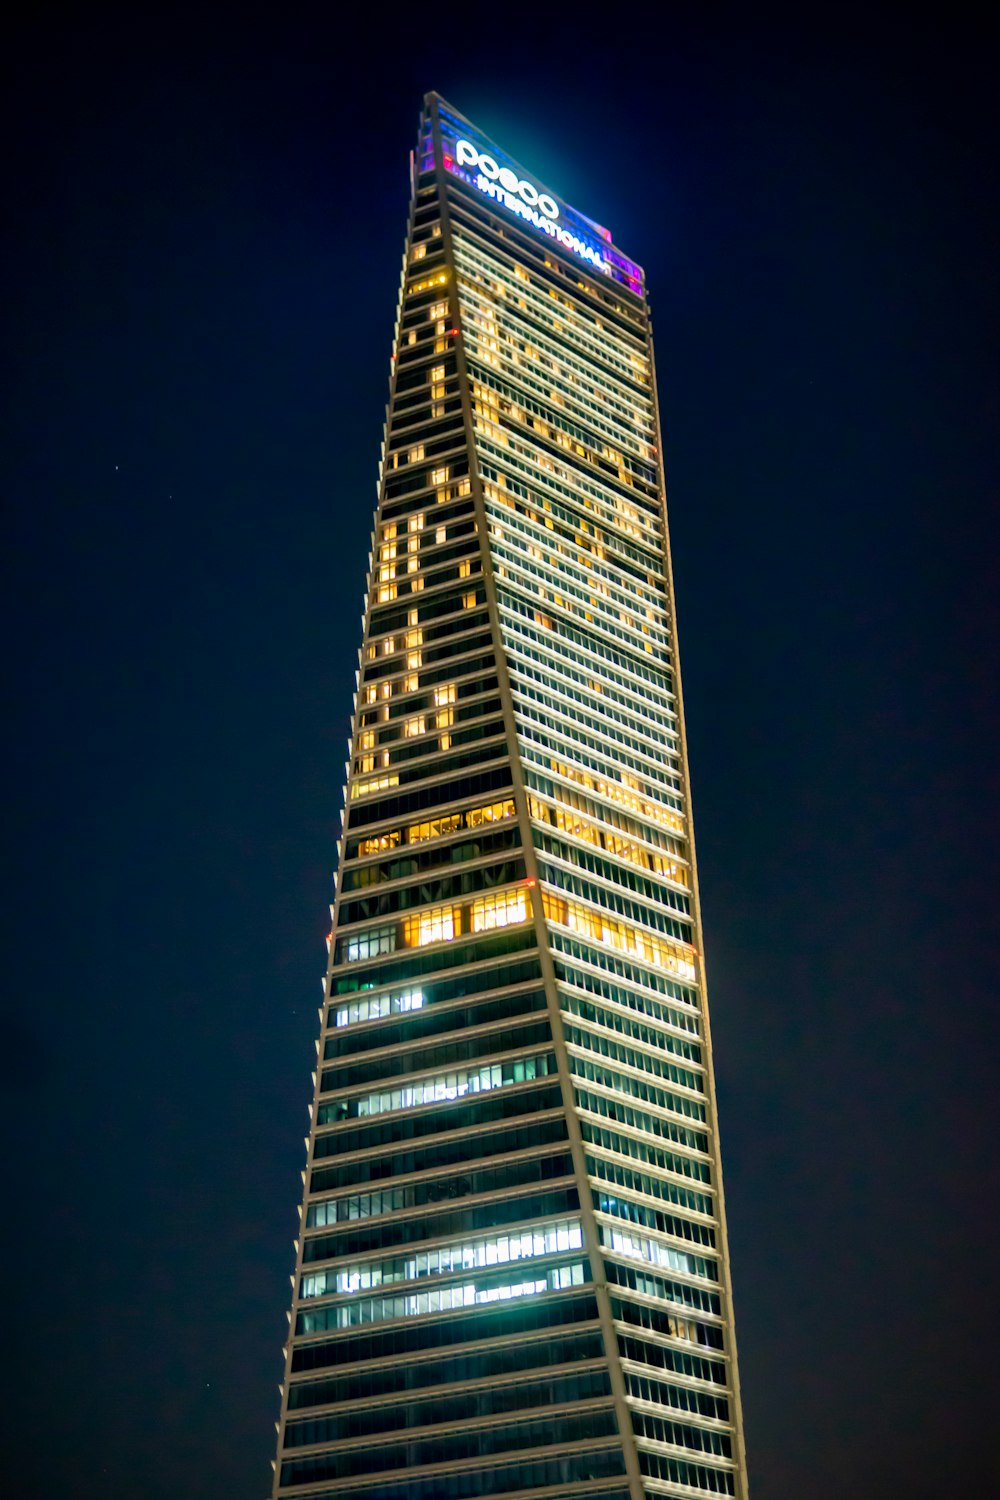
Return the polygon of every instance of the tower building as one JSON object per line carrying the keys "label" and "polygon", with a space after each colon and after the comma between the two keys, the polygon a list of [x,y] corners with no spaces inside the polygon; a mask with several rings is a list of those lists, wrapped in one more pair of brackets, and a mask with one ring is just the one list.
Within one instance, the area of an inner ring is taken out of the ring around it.
{"label": "tower building", "polygon": [[642,272],[597,224],[571,208],[432,93],[421,116],[392,360],[391,387],[372,548],[279,1431],[274,1496],[330,1500],[633,1500],[747,1492],[650,325]]}

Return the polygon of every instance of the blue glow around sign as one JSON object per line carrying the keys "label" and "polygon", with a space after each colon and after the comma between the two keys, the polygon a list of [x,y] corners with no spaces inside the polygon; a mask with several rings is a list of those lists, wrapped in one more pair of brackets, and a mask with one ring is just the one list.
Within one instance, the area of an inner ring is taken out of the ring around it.
{"label": "blue glow around sign", "polygon": [[575,253],[597,269],[608,275],[613,274],[605,254],[559,222],[560,210],[556,200],[526,179],[521,179],[509,166],[501,166],[495,158],[465,139],[458,139],[455,145],[454,166],[469,170],[467,179],[480,191],[541,231],[565,248]]}

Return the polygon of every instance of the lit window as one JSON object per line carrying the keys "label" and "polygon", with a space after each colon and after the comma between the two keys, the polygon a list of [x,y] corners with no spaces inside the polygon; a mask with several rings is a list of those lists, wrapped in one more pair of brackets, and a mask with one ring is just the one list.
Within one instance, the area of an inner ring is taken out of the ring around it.
{"label": "lit window", "polygon": [[425,910],[406,918],[403,925],[404,933],[404,944],[409,947],[420,947],[439,942],[453,940],[460,925],[460,909],[450,906],[442,906]]}
{"label": "lit window", "polygon": [[395,847],[400,843],[401,835],[400,830],[393,830],[388,832],[360,840],[358,853],[361,857],[387,851]]}
{"label": "lit window", "polygon": [[355,934],[348,938],[346,946],[346,957],[348,962],[359,961],[395,951],[397,931],[395,925],[371,929]]}
{"label": "lit window", "polygon": [[693,952],[680,943],[657,935],[575,901],[543,892],[543,907],[547,919],[567,926],[593,941],[634,955],[642,961],[686,979],[697,978]]}
{"label": "lit window", "polygon": [[415,844],[456,831],[461,826],[461,814],[450,814],[409,827],[407,835],[408,843]]}
{"label": "lit window", "polygon": [[[445,378],[445,367],[441,365],[432,368],[430,375],[431,382],[432,416],[439,417],[444,414]],[[432,483],[438,482],[432,479]]]}
{"label": "lit window", "polygon": [[472,932],[486,931],[525,921],[528,917],[527,891],[523,887],[505,892],[495,893],[476,899],[472,905]]}
{"label": "lit window", "polygon": [[399,781],[398,774],[383,774],[367,780],[355,782],[352,788],[352,798],[357,799],[398,785]]}
{"label": "lit window", "polygon": [[[455,712],[452,706],[456,700],[457,690],[455,684],[450,684],[434,689],[434,702],[438,709],[435,718],[435,724],[438,729],[446,730],[454,724]],[[450,748],[451,736],[446,734],[440,737],[440,749],[445,750]]]}
{"label": "lit window", "polygon": [[556,826],[571,836],[588,842],[595,845],[600,845],[600,838],[597,828],[588,820],[584,818],[574,811],[567,809],[561,805],[556,806]]}
{"label": "lit window", "polygon": [[426,723],[424,715],[417,715],[405,720],[403,728],[405,737],[415,737],[426,733]]}
{"label": "lit window", "polygon": [[[550,1076],[553,1069],[552,1060],[545,1054],[513,1059],[417,1080],[412,1083],[366,1096],[357,1100],[357,1115],[362,1117],[460,1098],[467,1094],[481,1092]],[[339,1103],[332,1106],[320,1104],[318,1116],[320,1125],[344,1116],[334,1112],[340,1109]]]}
{"label": "lit window", "polygon": [[515,815],[515,804],[511,798],[485,806],[469,810],[466,814],[466,826],[470,828],[476,828],[488,823],[505,820]]}
{"label": "lit window", "polygon": [[366,997],[337,1009],[331,1016],[334,1025],[340,1027],[422,1008],[424,1003],[423,993],[418,988],[374,997]]}
{"label": "lit window", "polygon": [[[568,1220],[519,1233],[494,1235],[426,1250],[419,1249],[401,1263],[397,1260],[353,1266],[349,1264],[336,1270],[307,1273],[303,1278],[301,1297],[308,1298],[333,1293],[349,1293],[401,1280],[413,1280],[430,1275],[451,1275],[457,1271],[491,1267],[582,1248],[582,1230],[578,1221]],[[384,1201],[384,1195],[394,1193],[392,1188],[341,1200],[345,1209],[335,1217],[339,1220],[370,1216],[374,1205],[376,1212],[383,1212],[395,1205]],[[493,1301],[544,1290],[547,1282],[532,1282],[489,1288],[464,1301]],[[365,1212],[356,1211],[353,1204],[366,1204]],[[571,1277],[565,1284],[574,1284]]]}

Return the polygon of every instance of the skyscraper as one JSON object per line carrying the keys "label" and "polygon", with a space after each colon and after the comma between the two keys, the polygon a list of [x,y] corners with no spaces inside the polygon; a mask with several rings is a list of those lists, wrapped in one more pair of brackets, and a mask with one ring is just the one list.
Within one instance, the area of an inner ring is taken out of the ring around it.
{"label": "skyscraper", "polygon": [[650,330],[642,271],[613,245],[610,234],[547,190],[435,94],[421,115],[392,361],[391,386],[368,585],[273,1494],[360,1500],[451,1500],[498,1495],[576,1500],[747,1493]]}

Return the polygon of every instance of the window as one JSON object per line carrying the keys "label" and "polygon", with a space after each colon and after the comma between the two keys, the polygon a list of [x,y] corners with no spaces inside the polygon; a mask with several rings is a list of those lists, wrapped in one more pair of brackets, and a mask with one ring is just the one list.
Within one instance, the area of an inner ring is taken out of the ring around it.
{"label": "window", "polygon": [[364,998],[335,1010],[332,1023],[338,1028],[365,1021],[378,1019],[393,1014],[406,1012],[422,1008],[424,1004],[423,992],[419,989],[409,989],[370,998]]}
{"label": "window", "polygon": [[[306,1298],[365,1290],[389,1283],[473,1269],[483,1269],[528,1259],[582,1249],[582,1230],[578,1220],[564,1220],[511,1233],[502,1233],[417,1252],[402,1258],[353,1266],[349,1264],[337,1270],[308,1273],[302,1277],[301,1297]],[[370,1211],[348,1217],[370,1217]],[[477,1300],[495,1300],[492,1296]],[[583,1284],[570,1280],[567,1284]]]}
{"label": "window", "polygon": [[511,798],[482,807],[469,810],[466,815],[466,825],[470,828],[475,828],[491,822],[501,821],[515,816],[515,804]]}
{"label": "window", "polygon": [[449,906],[441,906],[422,911],[404,920],[404,944],[409,947],[418,947],[438,942],[452,940],[460,927],[460,908]]}
{"label": "window", "polygon": [[442,364],[431,369],[431,388],[432,404],[431,415],[435,418],[443,417],[445,410],[444,400],[445,392],[445,368]]}
{"label": "window", "polygon": [[526,889],[520,888],[477,898],[472,905],[472,932],[479,932],[491,930],[527,920],[529,913]]}
{"label": "window", "polygon": [[689,980],[697,978],[693,952],[679,943],[659,937],[644,929],[572,900],[545,892],[543,897],[546,919],[567,927],[586,937],[624,952],[633,954],[643,961]]}
{"label": "window", "polygon": [[352,801],[398,785],[400,780],[397,773],[379,775],[371,779],[355,782],[352,788]]}
{"label": "window", "polygon": [[[624,1256],[643,1260],[649,1263],[693,1276],[719,1281],[718,1271],[714,1260],[687,1252],[637,1234],[631,1234],[599,1223],[598,1228],[602,1244],[614,1253]],[[675,1337],[678,1320],[670,1316],[664,1331]]]}
{"label": "window", "polygon": [[401,836],[400,830],[393,830],[382,834],[361,840],[358,849],[358,857],[362,857],[393,849],[399,844]]}
{"label": "window", "polygon": [[556,827],[563,831],[571,836],[599,846],[600,840],[598,830],[594,825],[574,811],[565,809],[561,804],[557,804],[555,811]]}
{"label": "window", "polygon": [[362,1118],[403,1109],[417,1108],[430,1103],[452,1101],[470,1094],[485,1092],[550,1076],[555,1070],[554,1057],[546,1054],[519,1058],[419,1079],[412,1083],[344,1102],[339,1101],[331,1107],[339,1113],[328,1116],[323,1113],[329,1106],[320,1105],[320,1123],[331,1123],[335,1119],[358,1117]]}
{"label": "window", "polygon": [[[435,716],[435,725],[440,730],[447,730],[453,725],[455,716],[454,708],[450,706],[455,703],[457,696],[457,688],[455,684],[446,684],[436,688],[433,695],[434,703],[438,711]],[[439,748],[443,751],[450,748],[452,738],[449,733],[440,733],[439,738]]]}
{"label": "window", "polygon": [[395,951],[396,946],[396,926],[390,925],[354,934],[348,938],[346,948],[346,958],[349,963],[370,958]]}
{"label": "window", "polygon": [[411,825],[408,831],[407,841],[411,844],[415,844],[453,832],[461,826],[461,814],[450,814],[415,825]]}

